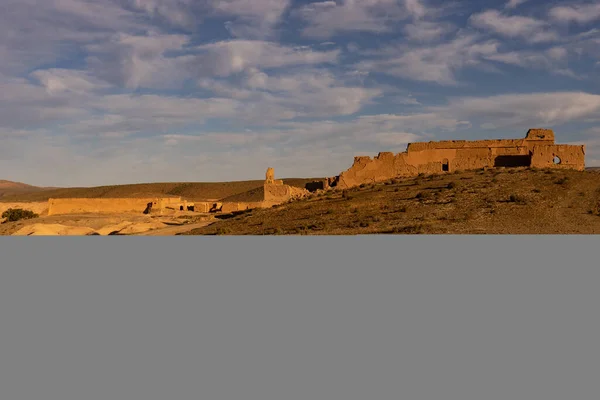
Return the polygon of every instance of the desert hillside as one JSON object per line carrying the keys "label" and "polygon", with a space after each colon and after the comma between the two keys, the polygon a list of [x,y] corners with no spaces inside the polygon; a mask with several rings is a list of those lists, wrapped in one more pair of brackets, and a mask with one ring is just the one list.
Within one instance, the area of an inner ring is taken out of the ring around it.
{"label": "desert hillside", "polygon": [[23,183],[10,181],[6,180],[0,180],[0,190],[20,189],[35,188],[37,187],[29,185]]}
{"label": "desert hillside", "polygon": [[288,235],[306,234],[315,235],[333,234],[342,235],[392,233],[407,234],[600,234],[600,172],[592,170],[580,172],[572,170],[542,170],[519,168],[467,172],[397,179],[374,185],[366,185],[344,191],[331,191],[313,195],[309,198],[268,209],[259,209],[228,216],[209,226],[186,233],[194,235],[236,234],[245,235],[283,234]]}
{"label": "desert hillside", "polygon": [[[165,197],[169,196],[180,197],[193,201],[221,199],[238,195],[242,198],[252,196],[251,192],[262,188],[264,180],[255,180],[251,181],[223,182],[152,183],[121,185],[80,188],[66,188],[32,191],[10,192],[0,198],[0,202],[35,202],[46,201],[50,198],[116,198],[139,197]],[[315,179],[307,179],[291,178],[284,179],[284,183],[293,186],[302,187]]]}
{"label": "desert hillside", "polygon": [[3,201],[3,198],[10,196],[19,196],[31,193],[43,191],[52,189],[54,188],[47,188],[34,186],[23,183],[6,180],[0,180],[0,201]]}

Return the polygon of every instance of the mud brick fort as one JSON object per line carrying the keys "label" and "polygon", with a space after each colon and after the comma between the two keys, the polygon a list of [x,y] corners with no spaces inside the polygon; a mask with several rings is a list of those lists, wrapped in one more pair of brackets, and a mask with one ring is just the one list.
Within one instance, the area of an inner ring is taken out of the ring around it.
{"label": "mud brick fort", "polygon": [[347,188],[366,183],[381,182],[395,177],[410,176],[421,174],[437,174],[457,171],[501,167],[528,167],[585,170],[585,145],[571,145],[555,144],[554,131],[546,129],[530,129],[524,139],[508,139],[469,141],[460,140],[410,143],[406,151],[395,155],[390,152],[383,152],[373,159],[363,156],[355,157],[353,166],[328,182],[332,187]]}
{"label": "mud brick fort", "polygon": [[175,212],[214,213],[228,213],[255,208],[267,208],[306,196],[311,192],[323,190],[338,190],[371,183],[382,182],[393,178],[413,176],[421,174],[443,174],[463,170],[509,167],[526,167],[585,170],[585,145],[575,145],[555,144],[554,131],[546,129],[530,129],[523,139],[508,139],[469,141],[459,140],[409,143],[405,152],[394,154],[390,152],[381,152],[374,158],[362,156],[354,158],[354,163],[350,168],[337,176],[308,183],[304,188],[295,187],[284,184],[282,180],[275,180],[273,168],[267,169],[263,186],[257,190],[258,196],[251,201],[234,201],[230,199],[199,201],[192,201],[178,197],[144,198],[50,198],[46,204],[39,205],[50,215],[89,213],[120,213],[169,214]]}

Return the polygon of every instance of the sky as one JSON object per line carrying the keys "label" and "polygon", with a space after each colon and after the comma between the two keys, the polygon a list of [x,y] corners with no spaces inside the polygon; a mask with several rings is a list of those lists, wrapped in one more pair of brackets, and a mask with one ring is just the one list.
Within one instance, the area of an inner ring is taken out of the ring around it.
{"label": "sky", "polygon": [[245,0],[0,0],[0,178],[41,186],[93,186],[144,182],[223,181],[263,179],[267,167],[274,167],[276,178],[335,176],[352,165],[353,156],[405,151],[408,142],[452,139],[465,140],[523,137],[529,128],[553,128],[558,143],[586,144],[586,166],[600,166],[600,3],[596,1],[515,0],[337,0],[333,1]]}

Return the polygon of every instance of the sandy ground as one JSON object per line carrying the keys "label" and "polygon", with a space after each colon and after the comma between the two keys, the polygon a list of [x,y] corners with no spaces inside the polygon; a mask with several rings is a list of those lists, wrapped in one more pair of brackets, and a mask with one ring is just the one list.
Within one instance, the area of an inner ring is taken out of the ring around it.
{"label": "sandy ground", "polygon": [[46,236],[117,235],[169,236],[189,231],[193,229],[207,226],[213,222],[211,217],[197,213],[178,212],[171,215],[145,215],[137,213],[133,214],[81,214],[44,216],[34,219],[0,224],[0,235],[29,236]]}
{"label": "sandy ground", "polygon": [[215,222],[213,221],[206,221],[204,222],[192,223],[179,226],[171,226],[141,233],[136,235],[143,236],[172,236],[177,234],[182,233],[188,232],[194,229],[205,227]]}

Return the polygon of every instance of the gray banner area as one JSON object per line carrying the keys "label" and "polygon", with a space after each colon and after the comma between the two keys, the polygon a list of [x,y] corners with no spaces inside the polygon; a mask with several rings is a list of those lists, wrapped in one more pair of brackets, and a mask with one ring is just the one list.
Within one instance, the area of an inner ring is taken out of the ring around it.
{"label": "gray banner area", "polygon": [[395,236],[388,237],[287,238],[283,237],[253,238],[220,237],[208,238],[12,238],[0,239],[0,398],[10,400],[198,400],[331,400],[335,399],[480,400],[570,400],[597,399],[600,392],[599,292],[600,272],[597,260],[598,239],[592,236],[502,237]]}

